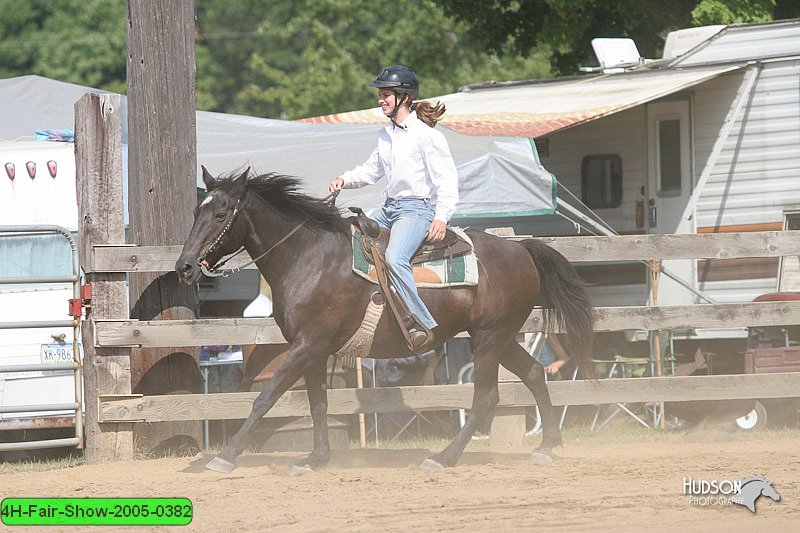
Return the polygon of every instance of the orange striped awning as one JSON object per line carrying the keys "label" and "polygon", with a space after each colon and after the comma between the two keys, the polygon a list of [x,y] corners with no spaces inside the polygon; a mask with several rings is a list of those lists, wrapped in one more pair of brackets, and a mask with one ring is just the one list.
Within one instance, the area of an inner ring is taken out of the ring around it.
{"label": "orange striped awning", "polygon": [[[441,124],[463,134],[490,136],[498,135],[530,137],[535,138],[607,116],[677,92],[739,68],[743,65],[718,65],[680,69],[643,69],[621,73],[525,82],[513,82],[475,86],[456,93],[427,99],[444,103],[448,107]],[[378,107],[369,109],[301,119],[302,123],[383,124],[386,120]]]}

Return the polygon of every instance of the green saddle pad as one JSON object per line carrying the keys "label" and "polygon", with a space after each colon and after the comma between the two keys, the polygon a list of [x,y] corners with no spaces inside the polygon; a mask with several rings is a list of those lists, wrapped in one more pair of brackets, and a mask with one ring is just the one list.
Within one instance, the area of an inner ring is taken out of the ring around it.
{"label": "green saddle pad", "polygon": [[[439,260],[431,261],[413,265],[417,286],[426,288],[437,287],[464,286],[475,286],[478,282],[478,274],[477,259],[473,248],[471,252],[454,256]],[[362,233],[353,227],[352,234],[353,260],[352,268],[355,273],[376,284],[378,283],[374,273],[374,267],[366,258],[361,241]],[[471,241],[461,228],[451,227],[449,228],[472,245]]]}

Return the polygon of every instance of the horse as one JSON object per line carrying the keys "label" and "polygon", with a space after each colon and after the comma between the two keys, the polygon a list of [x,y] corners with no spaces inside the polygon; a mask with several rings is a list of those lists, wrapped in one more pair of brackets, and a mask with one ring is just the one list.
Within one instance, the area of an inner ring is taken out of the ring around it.
{"label": "horse", "polygon": [[[333,203],[302,192],[300,178],[273,173],[261,174],[239,169],[215,178],[203,166],[202,175],[208,194],[195,208],[193,225],[175,267],[181,283],[196,284],[205,268],[217,268],[220,261],[244,248],[272,289],[274,319],[290,346],[287,356],[255,400],[250,415],[222,451],[204,466],[217,472],[231,473],[255,424],[302,375],[306,381],[313,431],[313,450],[294,465],[296,471],[313,471],[326,465],[330,457],[327,428],[327,393],[325,383],[328,356],[337,352],[358,329],[376,285],[352,272],[351,223]],[[592,376],[591,354],[595,316],[586,286],[567,259],[545,243],[532,239],[515,242],[477,230],[467,230],[478,258],[480,275],[476,287],[420,288],[420,295],[439,324],[434,331],[437,346],[464,330],[471,336],[474,362],[474,390],[470,418],[447,447],[423,461],[423,468],[453,467],[482,421],[492,415],[499,401],[498,372],[500,363],[518,377],[534,395],[542,417],[542,441],[529,460],[544,464],[554,461],[553,448],[561,444],[559,426],[546,384],[543,368],[515,339],[536,304],[543,306],[543,329],[565,331],[567,350],[575,357],[584,375]],[[405,357],[411,354],[398,324],[384,316],[378,322],[369,358]]]}

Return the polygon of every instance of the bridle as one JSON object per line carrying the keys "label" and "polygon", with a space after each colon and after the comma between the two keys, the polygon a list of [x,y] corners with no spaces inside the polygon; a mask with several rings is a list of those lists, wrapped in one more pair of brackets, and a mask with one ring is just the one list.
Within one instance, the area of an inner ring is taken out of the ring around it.
{"label": "bridle", "polygon": [[[209,266],[208,257],[225,237],[232,227],[241,209],[242,196],[237,199],[229,219],[219,234],[205,251],[203,255],[199,257],[197,263],[204,275],[208,277],[221,277],[225,278],[242,270],[262,259],[287,240],[304,226],[308,220],[307,218],[298,224],[276,243],[267,250],[255,258],[244,264],[235,268],[229,269],[219,270],[222,266],[245,250],[244,244],[234,252],[226,257],[222,258],[213,266]],[[328,202],[333,206],[340,191],[336,190],[323,199],[324,202]]]}

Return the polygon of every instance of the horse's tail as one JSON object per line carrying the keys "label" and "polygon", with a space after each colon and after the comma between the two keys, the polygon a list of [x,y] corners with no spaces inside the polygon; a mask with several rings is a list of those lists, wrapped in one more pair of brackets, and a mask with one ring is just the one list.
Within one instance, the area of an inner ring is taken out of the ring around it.
{"label": "horse's tail", "polygon": [[576,358],[581,373],[588,378],[594,378],[594,369],[591,361],[593,348],[595,316],[586,285],[566,258],[557,251],[541,241],[533,239],[527,239],[520,242],[530,254],[539,273],[540,281],[540,294],[538,302],[543,308],[543,332],[548,333],[557,329],[566,333],[566,345],[567,353]]}

